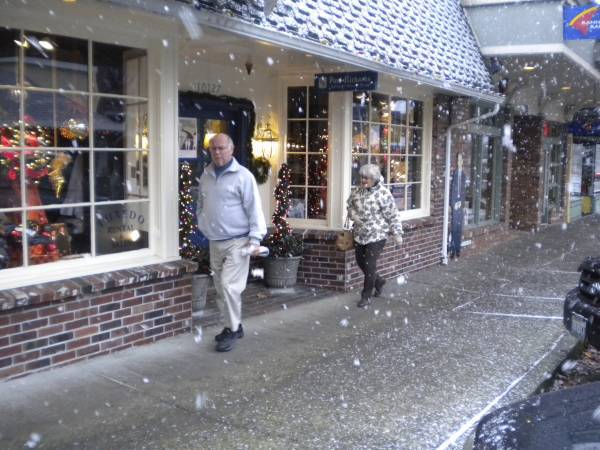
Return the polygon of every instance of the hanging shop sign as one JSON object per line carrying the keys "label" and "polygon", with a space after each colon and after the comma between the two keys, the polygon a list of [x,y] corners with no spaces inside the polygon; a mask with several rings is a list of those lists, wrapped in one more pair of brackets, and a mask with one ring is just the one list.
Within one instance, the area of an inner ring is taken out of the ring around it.
{"label": "hanging shop sign", "polygon": [[588,5],[584,6],[563,7],[563,22],[564,40],[600,39],[600,6],[592,6]]}
{"label": "hanging shop sign", "polygon": [[362,71],[358,72],[324,73],[315,75],[314,87],[318,90],[327,92],[342,91],[353,91],[376,90],[378,86],[378,73],[373,71]]}
{"label": "hanging shop sign", "polygon": [[592,137],[600,137],[600,107],[589,108],[582,108],[575,113],[572,120],[569,125],[569,132],[575,136]]}

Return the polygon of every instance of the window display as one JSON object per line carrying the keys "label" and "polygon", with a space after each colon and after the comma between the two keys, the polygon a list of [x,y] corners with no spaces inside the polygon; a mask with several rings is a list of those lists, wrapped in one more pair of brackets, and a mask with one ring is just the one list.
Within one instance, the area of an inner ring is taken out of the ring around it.
{"label": "window display", "polygon": [[295,218],[316,219],[323,220],[327,218],[327,198],[328,154],[329,137],[328,128],[328,93],[317,93],[312,87],[289,87],[288,92],[287,151],[287,162],[291,171],[291,182],[292,186],[291,205],[289,217]]}
{"label": "window display", "polygon": [[411,100],[374,92],[353,92],[352,152],[353,156],[352,177],[352,186],[357,186],[359,182],[358,171],[361,165],[368,163],[378,164],[386,185],[394,195],[397,207],[401,211],[421,208],[421,185],[423,181],[422,169],[423,161],[422,155],[423,151],[423,105],[421,101]]}
{"label": "window display", "polygon": [[473,147],[470,157],[470,169],[465,169],[469,174],[466,189],[466,200],[467,204],[466,215],[466,224],[475,226],[499,221],[499,205],[501,190],[502,156],[498,138],[485,135],[473,135]]}
{"label": "window display", "polygon": [[[0,40],[0,53],[9,64],[14,57],[14,71],[8,63],[0,68],[2,84],[15,85],[0,90],[0,269],[49,263],[67,259],[99,255],[148,248],[148,165],[147,84],[145,51],[42,33],[3,29],[0,34],[7,39]],[[23,73],[18,74],[17,67],[23,67]]]}

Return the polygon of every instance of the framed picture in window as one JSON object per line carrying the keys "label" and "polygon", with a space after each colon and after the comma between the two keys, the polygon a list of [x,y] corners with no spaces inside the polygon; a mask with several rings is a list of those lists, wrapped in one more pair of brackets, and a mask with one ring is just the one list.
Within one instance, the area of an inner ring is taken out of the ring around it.
{"label": "framed picture in window", "polygon": [[179,158],[197,158],[197,122],[196,118],[192,118],[180,117],[179,120],[178,134]]}

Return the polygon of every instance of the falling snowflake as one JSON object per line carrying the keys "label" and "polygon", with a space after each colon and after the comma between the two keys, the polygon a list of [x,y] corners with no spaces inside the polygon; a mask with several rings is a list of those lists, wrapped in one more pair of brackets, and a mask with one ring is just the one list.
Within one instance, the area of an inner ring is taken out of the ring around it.
{"label": "falling snowflake", "polygon": [[353,364],[355,367],[359,367],[361,363],[360,362],[359,358],[357,357],[356,357],[353,362]]}
{"label": "falling snowflake", "polygon": [[397,277],[396,281],[398,285],[406,284],[406,277],[403,275],[401,275]]}
{"label": "falling snowflake", "polygon": [[274,61],[272,57],[268,57],[267,56],[266,61],[269,66],[272,66],[274,63]]}
{"label": "falling snowflake", "polygon": [[264,279],[264,269],[262,268],[253,268],[251,271],[251,273],[252,277],[262,279]]}
{"label": "falling snowflake", "polygon": [[347,319],[343,319],[339,322],[340,326],[344,327],[348,327],[349,325],[349,321]]}
{"label": "falling snowflake", "polygon": [[201,392],[196,394],[195,403],[196,410],[199,411],[203,409],[207,406],[208,398],[207,394],[205,392]]}
{"label": "falling snowflake", "polygon": [[287,306],[285,303],[281,305],[282,309],[287,310]]}
{"label": "falling snowflake", "polygon": [[577,363],[576,361],[572,360],[567,360],[561,365],[561,369],[563,373],[567,373],[574,369],[576,367]]}
{"label": "falling snowflake", "polygon": [[202,341],[203,337],[203,331],[201,326],[196,326],[195,329],[194,335],[194,339],[196,343],[200,343]]}
{"label": "falling snowflake", "polygon": [[387,311],[385,312],[387,313],[385,313],[388,318],[390,318],[392,316],[392,312],[389,310]]}
{"label": "falling snowflake", "polygon": [[598,406],[594,411],[592,414],[592,419],[596,422],[600,422],[600,406]]}
{"label": "falling snowflake", "polygon": [[169,41],[167,39],[163,39],[162,42],[162,43],[165,48],[169,47]]}
{"label": "falling snowflake", "polygon": [[40,443],[41,439],[41,435],[37,433],[33,432],[32,434],[31,432],[29,439],[25,444],[26,447],[30,448],[34,448]]}
{"label": "falling snowflake", "polygon": [[535,242],[535,247],[539,249],[543,248],[542,247],[542,244],[538,242],[536,244]]}

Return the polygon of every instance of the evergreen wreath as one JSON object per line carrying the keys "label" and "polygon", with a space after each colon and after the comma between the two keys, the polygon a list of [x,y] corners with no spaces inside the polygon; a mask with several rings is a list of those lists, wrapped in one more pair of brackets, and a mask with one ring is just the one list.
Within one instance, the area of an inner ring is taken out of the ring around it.
{"label": "evergreen wreath", "polygon": [[272,167],[270,161],[265,156],[261,156],[252,159],[252,165],[250,169],[254,176],[258,184],[263,184],[268,180],[271,173],[271,169]]}

